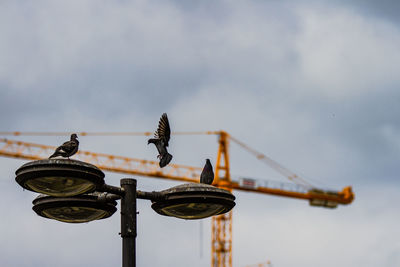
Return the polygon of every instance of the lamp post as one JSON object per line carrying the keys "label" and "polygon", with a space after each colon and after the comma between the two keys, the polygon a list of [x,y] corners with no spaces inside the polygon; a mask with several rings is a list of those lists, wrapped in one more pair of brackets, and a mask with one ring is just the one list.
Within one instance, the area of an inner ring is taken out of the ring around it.
{"label": "lamp post", "polygon": [[120,179],[120,187],[107,185],[104,180],[104,173],[94,165],[72,159],[46,159],[27,163],[16,170],[16,182],[24,188],[41,194],[33,202],[33,210],[40,216],[47,218],[69,223],[80,223],[107,218],[113,215],[117,209],[117,200],[121,200],[121,227],[122,249],[122,267],[136,267],[136,232],[137,228],[136,211],[136,198],[151,200],[153,209],[159,214],[184,219],[200,219],[229,212],[235,205],[235,197],[228,191],[204,184],[190,183],[180,185],[161,191],[146,192],[137,190],[137,180],[128,178]]}

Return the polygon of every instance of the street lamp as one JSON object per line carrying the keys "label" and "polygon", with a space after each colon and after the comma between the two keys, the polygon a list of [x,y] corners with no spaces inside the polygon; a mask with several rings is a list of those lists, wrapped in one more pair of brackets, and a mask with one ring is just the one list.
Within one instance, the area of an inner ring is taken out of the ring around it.
{"label": "street lamp", "polygon": [[72,159],[46,159],[27,163],[16,170],[16,182],[26,189],[35,192],[42,193],[33,202],[33,210],[40,216],[47,218],[69,223],[80,223],[107,218],[113,215],[117,209],[117,200],[121,200],[121,231],[123,255],[122,267],[133,267],[136,263],[136,246],[135,242],[136,236],[136,198],[152,200],[152,207],[158,214],[189,220],[205,218],[229,212],[235,205],[235,197],[228,191],[204,184],[190,183],[179,185],[162,191],[144,192],[136,189],[137,181],[129,178],[120,180],[121,187],[107,185],[104,181],[104,173],[94,165]]}
{"label": "street lamp", "polygon": [[33,209],[39,216],[64,222],[73,223],[82,223],[107,218],[113,215],[117,209],[116,207],[117,203],[115,200],[100,201],[99,198],[100,194],[96,192],[96,193],[89,194],[72,197],[55,197],[43,195],[39,195],[36,199],[33,200]]}
{"label": "street lamp", "polygon": [[162,215],[175,217],[183,219],[200,219],[228,212],[235,206],[234,197],[230,192],[207,184],[191,183],[182,184],[160,192],[163,197],[163,201],[157,201],[152,204],[152,208],[158,213]]}
{"label": "street lamp", "polygon": [[70,159],[47,159],[30,162],[25,164],[16,171],[16,181],[24,188],[28,190],[56,197],[62,197],[73,196],[95,191],[97,189],[104,184],[104,173],[94,165],[79,161]]}

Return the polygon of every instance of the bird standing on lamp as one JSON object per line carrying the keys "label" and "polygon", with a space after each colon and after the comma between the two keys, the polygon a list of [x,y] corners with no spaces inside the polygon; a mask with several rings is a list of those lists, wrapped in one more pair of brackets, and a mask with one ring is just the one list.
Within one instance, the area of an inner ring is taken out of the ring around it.
{"label": "bird standing on lamp", "polygon": [[68,159],[78,151],[79,143],[78,139],[77,134],[73,133],[75,134],[71,134],[70,141],[68,141],[64,143],[55,150],[55,152],[48,158],[50,159],[58,156],[67,157]]}

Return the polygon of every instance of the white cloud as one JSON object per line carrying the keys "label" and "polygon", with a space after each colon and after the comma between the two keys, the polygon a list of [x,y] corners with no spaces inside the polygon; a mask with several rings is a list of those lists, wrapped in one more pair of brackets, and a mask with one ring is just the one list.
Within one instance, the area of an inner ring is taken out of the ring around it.
{"label": "white cloud", "polygon": [[400,34],[397,27],[383,20],[368,18],[359,14],[340,8],[332,9],[319,8],[315,9],[299,9],[300,29],[296,43],[301,60],[301,70],[306,80],[306,85],[310,86],[310,90],[335,98],[362,97],[368,93],[381,91],[398,83],[397,67],[400,60]]}

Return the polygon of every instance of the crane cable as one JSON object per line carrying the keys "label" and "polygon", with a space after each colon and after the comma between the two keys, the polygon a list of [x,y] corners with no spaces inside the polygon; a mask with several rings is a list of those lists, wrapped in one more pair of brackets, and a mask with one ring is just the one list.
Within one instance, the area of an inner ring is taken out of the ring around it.
{"label": "crane cable", "polygon": [[314,187],[314,186],[303,178],[302,178],[289,170],[264,154],[261,153],[252,148],[235,138],[231,136],[230,135],[230,139],[243,148],[252,154],[256,156],[256,158],[265,163],[273,169],[275,170],[293,182],[300,185],[307,187]]}

